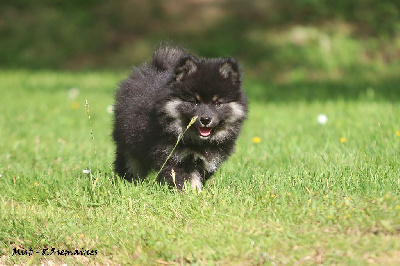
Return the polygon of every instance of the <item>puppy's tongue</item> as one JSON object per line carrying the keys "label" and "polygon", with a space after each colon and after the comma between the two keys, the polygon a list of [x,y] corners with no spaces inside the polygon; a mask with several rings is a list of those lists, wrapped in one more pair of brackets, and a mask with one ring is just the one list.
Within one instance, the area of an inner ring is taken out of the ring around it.
{"label": "puppy's tongue", "polygon": [[198,128],[201,136],[206,137],[210,136],[212,128],[208,127],[200,127]]}

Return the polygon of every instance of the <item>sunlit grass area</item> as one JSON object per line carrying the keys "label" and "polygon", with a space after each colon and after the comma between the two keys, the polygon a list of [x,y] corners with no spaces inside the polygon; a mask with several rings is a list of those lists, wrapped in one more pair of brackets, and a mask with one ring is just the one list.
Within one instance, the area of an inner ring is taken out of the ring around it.
{"label": "sunlit grass area", "polygon": [[[202,264],[230,264],[339,263],[343,264],[368,263],[395,265],[400,263],[400,109],[397,82],[368,85],[362,82],[350,84],[294,82],[288,86],[245,79],[245,88],[250,100],[250,112],[234,154],[208,182],[201,193],[190,191],[182,193],[157,184],[153,173],[144,183],[135,186],[116,177],[112,168],[114,149],[111,137],[113,96],[116,85],[127,73],[95,72],[78,73],[58,72],[4,71],[0,72],[0,239],[0,264],[50,263],[173,264],[195,263]],[[326,119],[317,120],[322,113]]]}

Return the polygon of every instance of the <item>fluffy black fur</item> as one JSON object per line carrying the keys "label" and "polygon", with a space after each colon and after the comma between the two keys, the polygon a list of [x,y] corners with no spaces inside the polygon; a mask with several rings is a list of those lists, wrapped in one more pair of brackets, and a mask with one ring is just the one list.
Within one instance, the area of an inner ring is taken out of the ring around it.
{"label": "fluffy black fur", "polygon": [[196,121],[186,132],[170,158],[158,176],[159,181],[165,182],[182,190],[185,181],[189,181],[192,187],[201,189],[205,181],[216,171],[218,167],[233,152],[235,143],[247,114],[247,99],[241,88],[241,75],[238,62],[232,58],[219,58],[211,59],[199,58],[182,48],[167,46],[161,46],[154,51],[152,62],[133,69],[132,75],[122,82],[116,93],[115,114],[113,137],[116,145],[115,171],[121,176],[130,181],[137,181],[142,179],[152,170],[159,171],[173,148],[179,135],[183,133],[192,118],[197,115]]}

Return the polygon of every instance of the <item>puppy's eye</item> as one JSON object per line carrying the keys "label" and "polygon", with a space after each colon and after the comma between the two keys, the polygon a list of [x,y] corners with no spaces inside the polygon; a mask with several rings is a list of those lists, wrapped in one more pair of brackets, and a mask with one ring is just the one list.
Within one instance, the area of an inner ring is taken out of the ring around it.
{"label": "puppy's eye", "polygon": [[217,100],[217,101],[214,102],[214,104],[217,108],[218,107],[221,105],[221,102]]}
{"label": "puppy's eye", "polygon": [[181,99],[185,102],[190,103],[192,104],[197,105],[200,103],[198,99],[192,96],[188,95],[184,95],[182,97],[181,95]]}
{"label": "puppy's eye", "polygon": [[189,99],[191,100],[186,100],[184,101],[192,105],[193,106],[198,106],[200,103],[201,102],[196,99]]}
{"label": "puppy's eye", "polygon": [[189,98],[191,99],[187,99],[186,102],[193,104],[191,105],[196,105],[196,106],[201,103],[200,102],[197,98]]}

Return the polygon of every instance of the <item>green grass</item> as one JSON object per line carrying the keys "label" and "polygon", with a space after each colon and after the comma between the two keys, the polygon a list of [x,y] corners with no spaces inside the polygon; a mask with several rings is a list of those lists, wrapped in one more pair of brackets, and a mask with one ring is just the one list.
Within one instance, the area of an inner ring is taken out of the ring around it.
{"label": "green grass", "polygon": [[[299,94],[299,100],[269,101],[260,96],[262,90],[277,89],[269,84],[256,84],[250,81],[245,85],[251,101],[249,118],[238,141],[236,152],[206,185],[203,192],[178,193],[156,183],[154,174],[145,182],[136,186],[116,178],[111,167],[114,149],[111,139],[112,115],[107,112],[107,107],[113,103],[113,90],[125,74],[105,72],[91,72],[87,73],[7,71],[1,70],[0,75],[0,264],[52,263],[171,264],[195,263],[200,264],[291,264],[295,263],[384,264],[400,264],[400,106],[397,98],[389,97],[374,98],[372,94],[354,92],[350,98],[332,97],[301,98]],[[97,250],[97,255],[79,256],[50,255],[12,256],[13,248],[23,248],[41,252],[45,247],[61,250]],[[327,114],[329,120],[326,125],[317,125],[316,116],[321,113]],[[72,99],[68,94],[73,87],[79,88],[79,95]],[[90,124],[84,105],[85,98],[89,102],[91,118]],[[251,140],[257,136],[262,140],[256,144]],[[318,91],[329,90],[323,83]],[[91,169],[91,174],[83,174],[83,169]],[[291,90],[295,94],[297,85],[293,84]]]}

